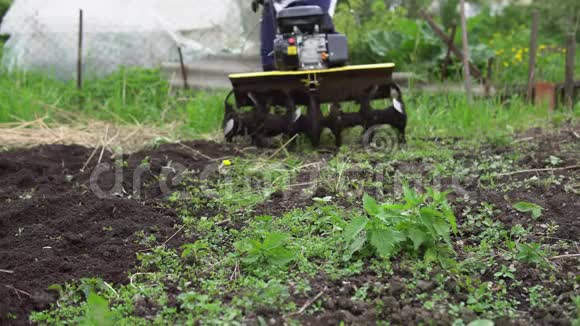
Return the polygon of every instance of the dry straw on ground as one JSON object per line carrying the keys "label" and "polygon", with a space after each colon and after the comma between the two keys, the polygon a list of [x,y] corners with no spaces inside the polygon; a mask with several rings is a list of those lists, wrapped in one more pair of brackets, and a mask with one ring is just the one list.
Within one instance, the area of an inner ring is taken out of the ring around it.
{"label": "dry straw on ground", "polygon": [[74,144],[92,148],[103,148],[112,150],[121,148],[125,151],[133,151],[143,148],[158,139],[166,139],[170,140],[174,138],[170,131],[176,128],[159,128],[134,124],[130,125],[115,124],[96,120],[74,121],[68,121],[64,123],[47,123],[44,117],[31,121],[0,124],[0,146],[9,147],[27,147],[48,144],[62,144],[69,145]]}

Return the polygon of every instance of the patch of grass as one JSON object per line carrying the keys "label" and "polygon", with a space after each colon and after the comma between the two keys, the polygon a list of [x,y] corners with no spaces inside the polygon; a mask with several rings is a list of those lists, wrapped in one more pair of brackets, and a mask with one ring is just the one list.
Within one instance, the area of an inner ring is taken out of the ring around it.
{"label": "patch of grass", "polygon": [[168,82],[159,70],[137,69],[126,68],[102,79],[87,80],[82,91],[78,91],[74,82],[66,82],[52,79],[42,74],[0,71],[0,122],[26,121],[46,116],[51,120],[62,120],[63,113],[72,113],[90,118],[125,123],[151,124],[162,127],[166,124],[177,121],[181,123],[181,132],[188,137],[215,132],[220,127],[223,114],[223,100],[227,92],[177,91],[171,90]]}
{"label": "patch of grass", "polygon": [[570,115],[578,117],[580,111],[569,113],[560,111],[553,113],[543,107],[529,105],[520,98],[514,98],[508,103],[503,103],[496,99],[479,99],[472,104],[468,104],[464,96],[456,94],[450,94],[446,96],[440,96],[413,94],[407,100],[409,119],[409,134],[414,138],[447,137],[457,137],[469,139],[490,139],[497,143],[504,143],[517,132],[534,127],[544,127],[556,122],[564,120]]}

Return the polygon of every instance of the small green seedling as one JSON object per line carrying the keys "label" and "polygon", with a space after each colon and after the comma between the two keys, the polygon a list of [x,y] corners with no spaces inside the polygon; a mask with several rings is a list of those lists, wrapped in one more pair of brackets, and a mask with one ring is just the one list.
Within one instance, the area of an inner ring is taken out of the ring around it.
{"label": "small green seedling", "polygon": [[541,217],[543,209],[543,207],[539,206],[539,205],[527,202],[521,202],[517,203],[513,205],[513,208],[522,213],[526,213],[531,212],[532,217],[535,221],[536,220]]}
{"label": "small green seedling", "polygon": [[500,271],[494,273],[494,277],[498,278],[509,279],[515,279],[514,272],[516,272],[516,268],[512,265],[508,266],[504,265],[502,265]]}
{"label": "small green seedling", "polygon": [[556,156],[552,155],[550,155],[550,157],[546,160],[548,164],[555,167],[562,164],[561,163],[564,161],[562,159]]}
{"label": "small green seedling", "polygon": [[209,245],[208,243],[204,241],[199,240],[194,243],[185,244],[181,246],[182,251],[181,258],[186,258],[192,256],[193,256],[196,261],[197,261],[201,258],[206,255]]}

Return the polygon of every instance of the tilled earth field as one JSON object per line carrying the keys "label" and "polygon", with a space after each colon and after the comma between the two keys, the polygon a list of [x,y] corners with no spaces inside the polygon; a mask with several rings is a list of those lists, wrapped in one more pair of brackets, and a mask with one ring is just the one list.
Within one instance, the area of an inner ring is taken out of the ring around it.
{"label": "tilled earth field", "polygon": [[[0,153],[0,268],[9,272],[3,272],[1,276],[0,299],[0,324],[9,323],[8,314],[15,314],[18,323],[25,323],[28,313],[34,309],[45,309],[56,300],[55,293],[46,290],[49,286],[84,277],[98,276],[112,283],[125,283],[129,281],[127,274],[136,263],[136,253],[146,247],[139,244],[138,232],[143,237],[152,235],[161,240],[168,238],[174,233],[173,226],[180,222],[175,211],[163,205],[160,186],[153,181],[169,162],[178,162],[192,169],[202,168],[208,164],[208,160],[200,151],[216,157],[231,155],[235,151],[219,145],[205,142],[197,142],[190,145],[198,149],[193,149],[186,144],[164,145],[154,151],[144,151],[122,157],[122,161],[126,163],[119,181],[121,191],[141,188],[140,199],[115,193],[115,170],[107,168],[97,175],[99,170],[95,169],[101,152],[77,146],[47,145],[34,148]],[[150,162],[149,167],[141,173],[139,184],[134,183],[134,172],[145,158]],[[90,186],[91,174],[99,186],[106,190],[107,194],[93,191]],[[101,164],[114,164],[111,153],[105,152]],[[180,241],[174,241],[168,245],[174,246]]]}
{"label": "tilled earth field", "polygon": [[[295,153],[284,150],[255,151],[204,141],[165,145],[128,155],[74,146],[54,145],[0,152],[0,324],[27,324],[33,311],[38,323],[77,323],[91,318],[86,285],[109,301],[111,319],[128,323],[205,323],[234,321],[251,324],[303,323],[308,325],[375,324],[383,320],[397,325],[426,324],[465,324],[478,319],[491,319],[497,324],[570,324],[578,317],[579,293],[580,173],[579,127],[568,124],[548,132],[534,128],[508,142],[477,142],[459,139],[411,140],[407,148],[396,152],[349,149],[335,153],[328,151]],[[372,254],[370,247],[343,258],[350,245],[341,239],[348,221],[363,213],[361,196],[366,192],[381,202],[400,202],[403,183],[423,194],[430,187],[452,191],[446,196],[457,220],[458,232],[450,237],[453,265],[424,261],[422,250],[380,258]],[[267,251],[268,236],[284,232],[291,239],[271,248],[282,251]],[[258,239],[260,255],[248,260],[253,251],[242,250],[245,238]],[[516,206],[517,202],[533,204],[539,216]]]}

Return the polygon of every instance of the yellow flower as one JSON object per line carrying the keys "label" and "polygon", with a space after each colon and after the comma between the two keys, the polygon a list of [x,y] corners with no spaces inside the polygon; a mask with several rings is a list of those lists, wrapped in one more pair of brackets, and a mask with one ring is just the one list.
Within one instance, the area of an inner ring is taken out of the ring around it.
{"label": "yellow flower", "polygon": [[503,62],[504,67],[508,67],[509,65],[509,63],[507,62]]}
{"label": "yellow flower", "polygon": [[516,61],[521,62],[523,59],[523,51],[520,49],[516,54],[514,58]]}
{"label": "yellow flower", "polygon": [[231,166],[232,164],[233,163],[229,160],[223,160],[222,164],[224,165],[222,166]]}

